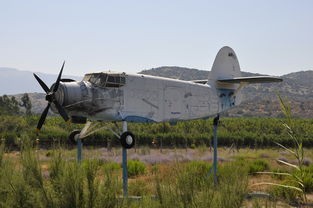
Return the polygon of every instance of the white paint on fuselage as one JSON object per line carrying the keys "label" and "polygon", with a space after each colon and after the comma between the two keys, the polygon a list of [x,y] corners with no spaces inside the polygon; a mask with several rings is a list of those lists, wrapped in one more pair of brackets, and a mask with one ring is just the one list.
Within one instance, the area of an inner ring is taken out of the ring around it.
{"label": "white paint on fuselage", "polygon": [[207,117],[218,112],[218,99],[214,90],[208,85],[194,83],[190,81],[185,81],[159,77],[138,74],[136,75],[126,75],[126,84],[122,87],[124,103],[119,110],[123,120],[124,119],[130,116],[134,116],[148,119],[157,122],[177,120],[187,120]]}

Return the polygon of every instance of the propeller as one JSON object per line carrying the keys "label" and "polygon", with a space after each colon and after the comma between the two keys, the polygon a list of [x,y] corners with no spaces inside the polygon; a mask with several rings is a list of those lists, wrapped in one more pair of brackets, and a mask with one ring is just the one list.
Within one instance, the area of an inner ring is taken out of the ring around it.
{"label": "propeller", "polygon": [[53,89],[49,89],[45,83],[34,73],[34,76],[40,85],[46,93],[46,97],[45,98],[48,102],[47,106],[46,107],[42,113],[38,123],[37,126],[37,130],[39,131],[43,125],[45,121],[47,115],[50,108],[52,102],[54,104],[59,113],[66,122],[67,120],[68,122],[69,118],[66,112],[63,107],[59,104],[55,97],[55,94],[59,87],[64,66],[65,62],[66,61],[64,61],[60,71],[57,79],[55,83],[52,88]]}

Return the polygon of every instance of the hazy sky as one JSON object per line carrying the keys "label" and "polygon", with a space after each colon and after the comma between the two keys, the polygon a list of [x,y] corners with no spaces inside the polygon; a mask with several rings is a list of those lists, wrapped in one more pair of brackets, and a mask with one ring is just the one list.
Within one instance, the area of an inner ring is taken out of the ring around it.
{"label": "hazy sky", "polygon": [[178,66],[195,68],[205,70],[210,70],[216,54],[221,47],[227,45],[234,49],[239,59],[242,70],[252,72],[275,75],[280,75],[301,70],[313,70],[313,0],[272,0],[254,1],[250,0],[220,1],[186,1],[180,0],[134,1],[98,1],[42,0],[34,1],[0,0],[0,66],[47,73],[58,73],[63,61],[66,59],[65,74],[82,75],[88,72],[107,70],[134,72],[161,66]]}

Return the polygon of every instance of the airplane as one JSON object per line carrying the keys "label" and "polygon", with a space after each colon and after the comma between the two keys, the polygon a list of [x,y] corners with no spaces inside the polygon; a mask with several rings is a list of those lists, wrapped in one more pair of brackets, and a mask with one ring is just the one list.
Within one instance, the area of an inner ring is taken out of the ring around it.
{"label": "airplane", "polygon": [[[211,71],[207,80],[200,80],[186,81],[161,77],[138,74],[118,73],[109,71],[92,73],[85,74],[84,78],[80,81],[61,78],[65,62],[64,61],[56,81],[50,88],[34,73],[35,78],[46,93],[45,99],[48,103],[41,116],[36,129],[40,130],[44,123],[50,107],[53,112],[59,113],[64,120],[73,122],[86,124],[81,131],[73,131],[69,137],[72,141],[78,138],[84,138],[95,132],[93,124],[99,122],[120,122],[118,121],[147,123],[154,122],[173,122],[197,119],[204,119],[218,114],[241,103],[241,89],[248,84],[276,82],[282,82],[281,78],[270,76],[262,76],[242,77],[240,68],[237,56],[232,48],[225,46],[219,50],[214,61]],[[108,128],[120,138],[121,145],[127,149],[133,147],[135,143],[135,137],[133,133],[128,131],[119,134]]]}

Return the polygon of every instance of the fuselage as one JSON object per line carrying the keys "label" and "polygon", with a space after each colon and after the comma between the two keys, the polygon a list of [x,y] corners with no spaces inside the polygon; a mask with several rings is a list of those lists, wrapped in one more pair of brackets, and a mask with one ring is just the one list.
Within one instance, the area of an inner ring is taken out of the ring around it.
{"label": "fuselage", "polygon": [[216,89],[207,84],[199,84],[191,81],[187,81],[137,74],[132,74],[105,72],[86,74],[82,81],[61,82],[59,89],[56,94],[56,98],[65,109],[70,116],[83,117],[93,120],[110,121],[119,121],[123,120],[137,122],[160,122],[167,121],[188,120],[208,117],[217,113],[221,110],[221,104],[217,95]]}

